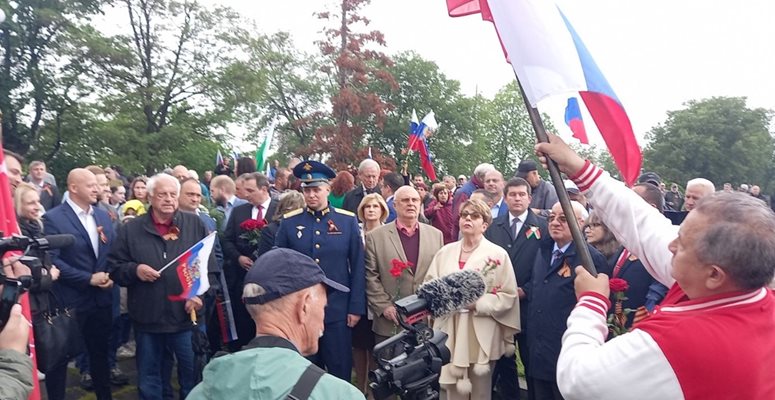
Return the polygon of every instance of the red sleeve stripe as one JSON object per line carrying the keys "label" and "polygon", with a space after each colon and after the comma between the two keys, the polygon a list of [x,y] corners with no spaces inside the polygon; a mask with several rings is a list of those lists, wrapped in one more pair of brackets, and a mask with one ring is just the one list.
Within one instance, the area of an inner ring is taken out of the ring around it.
{"label": "red sleeve stripe", "polygon": [[585,307],[600,314],[605,317],[610,306],[610,301],[598,293],[592,292],[584,292],[578,300],[577,307]]}
{"label": "red sleeve stripe", "polygon": [[569,178],[576,183],[580,190],[584,191],[588,190],[591,186],[602,174],[603,170],[593,165],[589,160],[585,160],[585,164],[579,172],[573,176]]}

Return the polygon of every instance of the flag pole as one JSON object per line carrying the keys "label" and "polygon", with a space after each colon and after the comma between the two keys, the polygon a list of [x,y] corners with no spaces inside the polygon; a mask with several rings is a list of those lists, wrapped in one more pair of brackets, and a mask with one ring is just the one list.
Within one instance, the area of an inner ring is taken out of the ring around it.
{"label": "flag pole", "polygon": [[[597,276],[597,272],[592,259],[584,237],[579,226],[572,206],[557,165],[555,161],[546,156],[546,159],[551,179],[557,193],[560,204],[565,215],[572,238],[576,245],[576,249],[580,257],[582,265],[592,276]],[[518,76],[515,75],[520,91],[534,130],[537,136],[538,142],[547,143],[549,142],[548,136],[540,114],[536,108],[531,106],[523,87],[522,86]],[[566,218],[570,215],[572,218]]]}

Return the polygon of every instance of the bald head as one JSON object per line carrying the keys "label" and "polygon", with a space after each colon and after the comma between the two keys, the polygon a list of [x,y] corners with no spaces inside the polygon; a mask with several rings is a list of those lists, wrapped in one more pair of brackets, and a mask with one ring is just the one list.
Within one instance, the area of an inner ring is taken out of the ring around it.
{"label": "bald head", "polygon": [[97,182],[97,178],[94,173],[84,168],[77,168],[70,171],[67,178],[69,197],[80,207],[85,210],[88,210],[90,205],[97,202],[100,191]]}

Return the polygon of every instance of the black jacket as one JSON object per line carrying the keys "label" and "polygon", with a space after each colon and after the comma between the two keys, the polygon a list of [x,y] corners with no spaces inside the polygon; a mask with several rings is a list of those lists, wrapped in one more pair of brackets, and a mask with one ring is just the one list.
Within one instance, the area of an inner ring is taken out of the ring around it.
{"label": "black jacket", "polygon": [[[185,301],[169,301],[168,296],[180,294],[183,290],[174,265],[166,269],[155,282],[143,282],[137,276],[137,264],[146,264],[159,270],[206,236],[209,232],[197,215],[177,211],[173,217],[173,224],[180,232],[177,240],[164,240],[157,231],[151,218],[152,210],[148,212],[121,226],[119,233],[109,256],[108,263],[111,278],[117,284],[127,287],[129,315],[138,331],[154,333],[172,333],[191,328],[192,323],[184,308]],[[209,274],[211,289],[218,283],[213,274]],[[207,265],[215,265],[215,258],[212,252]],[[198,314],[201,318],[202,309]]]}
{"label": "black jacket", "polygon": [[[360,184],[350,191],[346,193],[343,203],[342,208],[357,214],[357,209],[365,195],[364,188],[362,184]],[[380,186],[378,185],[370,191],[373,193],[380,193]]]}

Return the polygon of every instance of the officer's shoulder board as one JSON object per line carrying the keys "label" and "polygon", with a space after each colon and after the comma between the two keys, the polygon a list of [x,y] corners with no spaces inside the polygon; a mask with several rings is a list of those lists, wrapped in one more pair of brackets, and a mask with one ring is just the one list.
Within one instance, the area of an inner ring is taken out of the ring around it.
{"label": "officer's shoulder board", "polygon": [[353,217],[357,216],[356,215],[356,214],[350,211],[343,209],[333,207],[334,211],[337,213]]}
{"label": "officer's shoulder board", "polygon": [[303,208],[299,208],[288,212],[283,215],[284,220],[285,219],[298,215],[302,213],[304,209]]}

